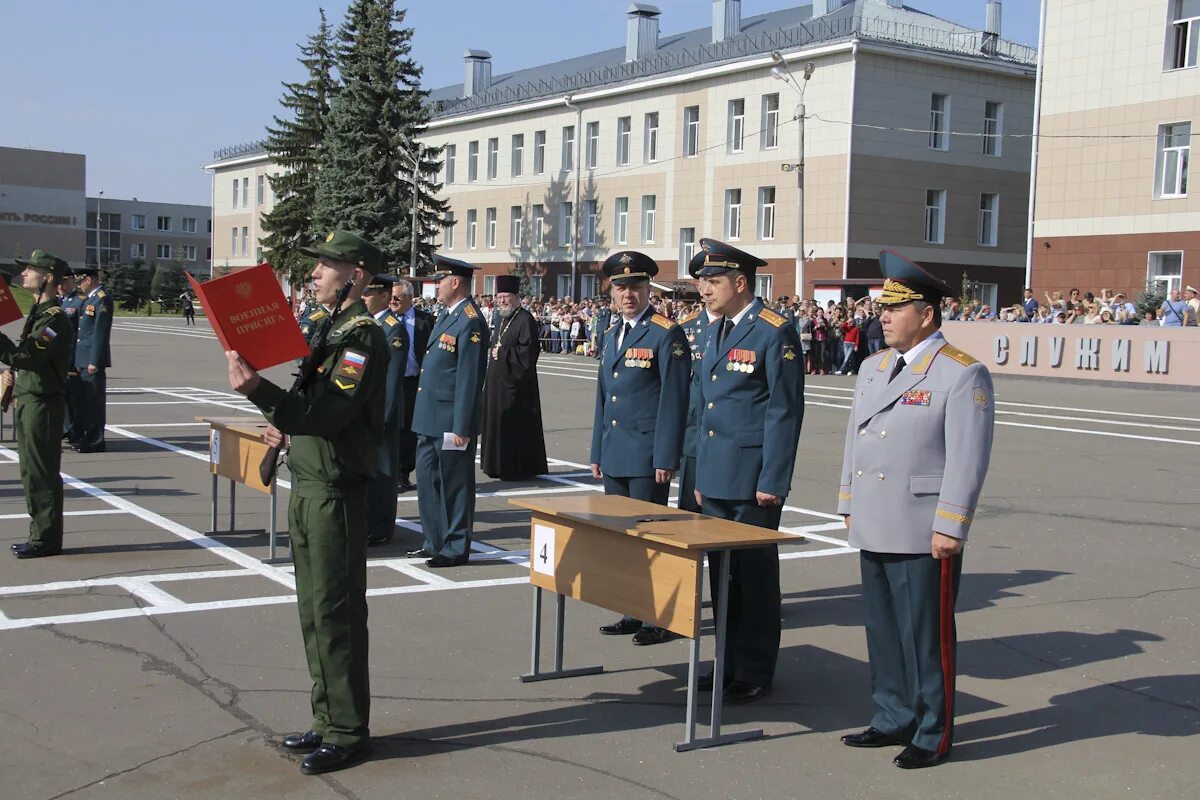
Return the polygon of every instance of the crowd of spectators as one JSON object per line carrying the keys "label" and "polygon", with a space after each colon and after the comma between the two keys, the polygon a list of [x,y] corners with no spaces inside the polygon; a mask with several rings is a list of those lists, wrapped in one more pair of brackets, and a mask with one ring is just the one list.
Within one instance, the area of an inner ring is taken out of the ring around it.
{"label": "crowd of spectators", "polygon": [[943,319],[962,321],[996,321],[1053,324],[1113,324],[1173,327],[1196,326],[1200,313],[1200,300],[1195,289],[1189,286],[1182,291],[1173,289],[1157,308],[1145,308],[1139,313],[1138,307],[1125,293],[1102,289],[1099,296],[1074,288],[1065,294],[1061,291],[1044,292],[1044,302],[1039,302],[1032,290],[1026,289],[1021,303],[993,310],[988,304],[973,301],[963,306],[957,298],[948,298],[943,301]]}

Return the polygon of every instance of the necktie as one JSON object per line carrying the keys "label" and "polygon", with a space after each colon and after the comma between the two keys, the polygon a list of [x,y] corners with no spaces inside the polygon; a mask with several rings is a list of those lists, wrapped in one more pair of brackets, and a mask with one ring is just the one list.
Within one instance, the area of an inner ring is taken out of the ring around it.
{"label": "necktie", "polygon": [[623,325],[621,333],[620,341],[617,346],[622,346],[627,338],[631,331],[631,324],[627,320]]}
{"label": "necktie", "polygon": [[906,364],[904,357],[901,354],[897,359],[890,374],[888,382],[890,383],[903,369]]}
{"label": "necktie", "polygon": [[722,324],[718,341],[718,347],[721,347],[734,327],[734,322],[730,319],[725,319]]}

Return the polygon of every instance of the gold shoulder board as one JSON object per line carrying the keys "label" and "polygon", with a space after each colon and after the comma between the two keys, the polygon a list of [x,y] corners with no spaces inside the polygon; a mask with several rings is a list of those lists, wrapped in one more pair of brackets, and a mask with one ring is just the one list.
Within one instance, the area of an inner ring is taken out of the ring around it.
{"label": "gold shoulder board", "polygon": [[763,309],[759,314],[759,318],[776,328],[780,327],[786,322],[785,318],[768,309]]}
{"label": "gold shoulder board", "polygon": [[470,318],[476,318],[478,315],[478,313],[473,305],[469,304],[464,308],[464,313]]}
{"label": "gold shoulder board", "polygon": [[678,324],[682,326],[691,322],[695,320],[699,316],[700,312],[696,311],[688,315],[682,319],[678,321]]}
{"label": "gold shoulder board", "polygon": [[651,321],[665,329],[670,329],[676,324],[668,318],[656,313],[652,316]]}
{"label": "gold shoulder board", "polygon": [[975,358],[950,344],[946,344],[939,352],[945,355],[965,366],[969,366],[978,362]]}

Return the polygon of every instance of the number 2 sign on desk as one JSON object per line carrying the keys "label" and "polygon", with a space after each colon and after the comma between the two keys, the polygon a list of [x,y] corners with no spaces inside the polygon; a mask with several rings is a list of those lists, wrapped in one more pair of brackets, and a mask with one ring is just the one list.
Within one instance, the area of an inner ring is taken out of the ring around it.
{"label": "number 2 sign on desk", "polygon": [[554,576],[556,555],[555,548],[555,529],[549,526],[534,524],[533,529],[533,545],[530,555],[530,562],[534,571],[552,577]]}

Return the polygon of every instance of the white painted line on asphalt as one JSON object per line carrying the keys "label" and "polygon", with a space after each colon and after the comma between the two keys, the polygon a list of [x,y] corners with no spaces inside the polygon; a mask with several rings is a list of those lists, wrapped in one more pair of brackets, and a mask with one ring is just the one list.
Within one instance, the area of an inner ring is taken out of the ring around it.
{"label": "white painted line on asphalt", "polygon": [[172,401],[107,401],[105,406],[143,406],[166,405],[177,405],[204,404],[203,401],[187,400],[181,401],[177,399]]}
{"label": "white painted line on asphalt", "polygon": [[128,578],[122,580],[119,585],[132,595],[144,601],[154,608],[171,608],[184,605],[183,601],[141,578]]}
{"label": "white painted line on asphalt", "polygon": [[210,455],[206,447],[204,452],[193,451],[161,440],[141,435],[127,429],[123,426],[113,425],[106,425],[105,430],[112,433],[139,441],[166,450],[198,460],[210,463]]}
{"label": "white painted line on asphalt", "polygon": [[[121,509],[103,509],[81,510],[64,511],[64,516],[90,516],[111,515],[125,514],[130,513]],[[0,515],[0,520],[30,519],[28,513],[18,513],[16,514],[6,514]]]}
{"label": "white painted line on asphalt", "polygon": [[848,547],[838,547],[813,551],[797,551],[779,554],[779,560],[789,560],[801,558],[808,558],[827,557],[837,555],[853,553],[857,553],[858,549]]}
{"label": "white painted line on asphalt", "polygon": [[121,427],[126,429],[157,428],[197,427],[209,427],[209,423],[199,422],[183,422],[181,423],[138,423],[136,424],[122,423]]}
{"label": "white painted line on asphalt", "polygon": [[394,559],[374,562],[373,566],[381,565],[412,578],[426,585],[439,585],[454,584],[455,582],[441,576],[420,568],[410,561]]}

